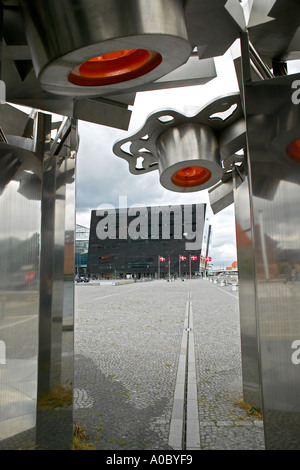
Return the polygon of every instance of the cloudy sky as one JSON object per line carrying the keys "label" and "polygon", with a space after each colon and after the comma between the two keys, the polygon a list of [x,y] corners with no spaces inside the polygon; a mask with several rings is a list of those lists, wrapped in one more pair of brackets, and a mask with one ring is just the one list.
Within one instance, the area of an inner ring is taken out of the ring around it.
{"label": "cloudy sky", "polygon": [[158,170],[146,174],[137,176],[129,173],[127,162],[114,155],[112,148],[115,142],[133,134],[143,127],[149,115],[159,110],[171,108],[190,116],[197,114],[202,107],[212,100],[225,94],[238,91],[232,60],[230,52],[223,57],[216,59],[217,77],[205,85],[138,93],[132,111],[132,115],[129,130],[125,131],[83,122],[79,122],[79,132],[80,142],[78,151],[76,213],[77,223],[89,227],[91,210],[95,210],[105,204],[110,204],[117,208],[119,204],[119,197],[127,197],[128,206],[139,205],[163,205],[176,204],[207,203],[207,222],[212,225],[212,236],[210,248],[210,255],[215,266],[230,266],[236,259],[236,251],[234,209],[233,205],[214,216],[210,208],[207,191],[203,191],[185,194],[172,192],[165,189],[160,185]]}

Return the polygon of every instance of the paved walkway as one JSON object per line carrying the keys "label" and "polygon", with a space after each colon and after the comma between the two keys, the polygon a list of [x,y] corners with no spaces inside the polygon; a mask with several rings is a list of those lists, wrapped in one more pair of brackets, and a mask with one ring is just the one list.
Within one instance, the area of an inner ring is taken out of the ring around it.
{"label": "paved walkway", "polygon": [[156,281],[123,285],[115,285],[93,281],[88,284],[77,285],[75,289],[76,311],[75,338],[75,401],[74,420],[84,427],[91,443],[99,450],[170,450],[179,448],[206,450],[251,450],[264,449],[263,423],[260,419],[249,415],[235,403],[242,397],[240,338],[238,306],[238,292],[232,292],[230,286],[222,287],[204,280],[188,281]]}

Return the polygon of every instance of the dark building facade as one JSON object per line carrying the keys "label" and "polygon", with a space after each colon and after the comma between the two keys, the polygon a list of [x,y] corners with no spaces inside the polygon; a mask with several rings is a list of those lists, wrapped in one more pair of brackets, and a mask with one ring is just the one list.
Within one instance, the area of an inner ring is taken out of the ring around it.
{"label": "dark building facade", "polygon": [[190,204],[184,205],[120,208],[116,209],[112,208],[92,211],[91,218],[88,261],[88,270],[91,277],[113,278],[118,277],[123,278],[128,277],[141,278],[145,277],[156,278],[185,276],[199,272],[199,268],[206,208],[206,204]]}

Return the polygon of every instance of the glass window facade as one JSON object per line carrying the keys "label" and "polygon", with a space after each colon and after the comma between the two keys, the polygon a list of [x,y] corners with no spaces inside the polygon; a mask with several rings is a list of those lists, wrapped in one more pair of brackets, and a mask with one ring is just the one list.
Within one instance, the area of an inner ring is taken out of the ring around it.
{"label": "glass window facade", "polygon": [[75,270],[76,276],[85,276],[87,273],[87,264],[89,244],[89,237],[90,229],[81,225],[77,224],[76,223],[75,246]]}
{"label": "glass window facade", "polygon": [[[154,278],[161,278],[169,275],[177,277],[190,274],[189,254],[197,256],[197,261],[192,262],[191,270],[194,274],[199,272],[199,266],[205,216],[205,204],[187,205],[142,207],[131,209],[113,209],[98,211],[92,211],[89,243],[88,264],[89,275],[93,278],[110,278],[131,276],[137,278],[149,277]],[[179,255],[184,256],[188,259],[180,261]],[[159,256],[166,260],[160,261]]]}

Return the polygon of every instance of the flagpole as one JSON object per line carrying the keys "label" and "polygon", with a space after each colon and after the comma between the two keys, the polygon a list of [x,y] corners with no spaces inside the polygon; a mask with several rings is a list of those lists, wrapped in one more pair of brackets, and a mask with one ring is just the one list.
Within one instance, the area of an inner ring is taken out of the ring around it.
{"label": "flagpole", "polygon": [[158,280],[160,280],[160,255],[158,255]]}
{"label": "flagpole", "polygon": [[180,258],[180,254],[179,257],[179,280],[181,276],[181,271]]}
{"label": "flagpole", "polygon": [[189,261],[190,267],[189,265],[190,269],[190,281],[191,279],[191,255],[189,255]]}

